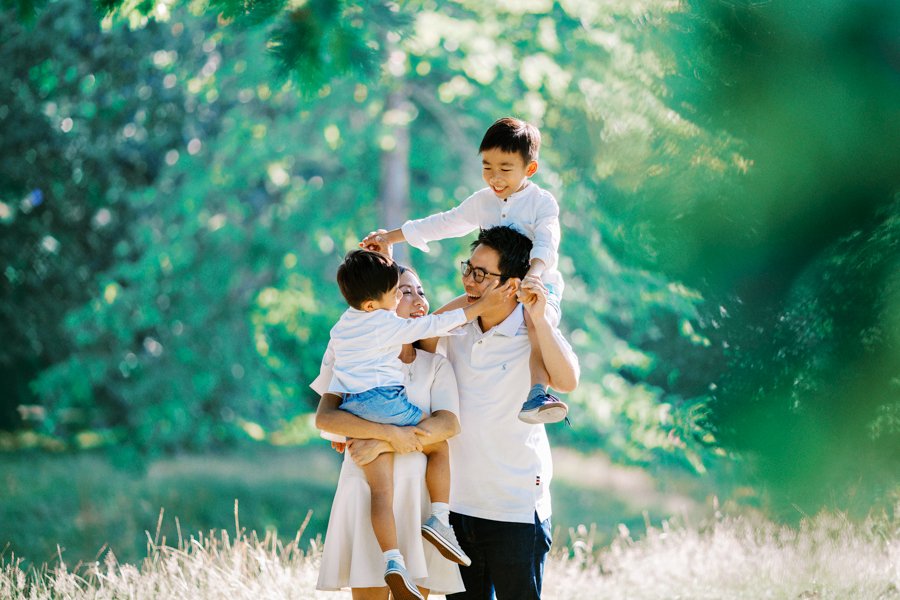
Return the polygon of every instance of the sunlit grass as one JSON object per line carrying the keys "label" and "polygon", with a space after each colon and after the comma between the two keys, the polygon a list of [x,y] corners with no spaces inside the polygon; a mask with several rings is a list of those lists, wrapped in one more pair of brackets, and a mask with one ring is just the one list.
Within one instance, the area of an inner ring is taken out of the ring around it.
{"label": "sunlit grass", "polygon": [[[758,598],[888,600],[900,597],[900,524],[886,516],[854,525],[839,514],[823,514],[790,528],[748,518],[722,518],[701,529],[668,525],[651,527],[636,540],[623,528],[611,546],[594,548],[597,531],[583,527],[572,532],[572,544],[554,551],[546,567],[545,599],[670,599],[754,599]],[[5,556],[0,564],[0,598],[39,600],[46,599],[166,598],[173,599],[221,598],[252,599],[283,598],[344,598],[350,595],[314,591],[320,555],[318,542],[303,546],[301,529],[292,541],[284,542],[271,532],[260,538],[255,532],[245,533],[236,521],[234,533],[222,530],[203,535],[180,536],[170,543],[148,533],[147,556],[137,565],[119,563],[111,553],[96,562],[71,566],[63,564],[28,570],[15,556]]]}
{"label": "sunlit grass", "polygon": [[665,599],[747,599],[770,598],[799,599],[900,599],[900,523],[885,517],[870,519],[860,524],[851,523],[840,514],[824,514],[803,520],[797,528],[776,525],[758,518],[744,517],[719,519],[702,528],[676,527],[664,522],[659,528],[650,527],[636,541],[624,527],[613,543],[597,552],[592,544],[597,532],[583,527],[572,534],[571,556],[558,556],[548,564],[547,580],[554,598]]}

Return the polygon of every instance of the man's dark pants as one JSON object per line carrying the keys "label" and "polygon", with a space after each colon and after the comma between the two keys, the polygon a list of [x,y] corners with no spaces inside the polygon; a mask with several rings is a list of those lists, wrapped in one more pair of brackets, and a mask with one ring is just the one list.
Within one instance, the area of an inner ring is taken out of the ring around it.
{"label": "man's dark pants", "polygon": [[460,545],[473,562],[469,567],[459,566],[466,592],[448,595],[448,600],[492,600],[496,591],[497,600],[536,600],[540,599],[545,558],[551,544],[550,518],[540,523],[536,513],[534,524],[495,521],[451,513],[450,518]]}

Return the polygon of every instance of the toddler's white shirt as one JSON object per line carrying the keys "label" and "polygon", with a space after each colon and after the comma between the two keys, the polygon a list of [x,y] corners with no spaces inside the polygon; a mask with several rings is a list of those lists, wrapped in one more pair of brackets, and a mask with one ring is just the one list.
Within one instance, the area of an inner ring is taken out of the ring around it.
{"label": "toddler's white shirt", "polygon": [[412,319],[399,318],[394,311],[378,309],[368,312],[350,307],[345,311],[330,333],[335,359],[332,378],[327,391],[334,393],[360,393],[373,388],[404,384],[404,374],[399,356],[402,344],[446,334],[452,329],[466,323],[465,311],[461,308],[449,312]]}
{"label": "toddler's white shirt", "polygon": [[510,226],[532,239],[533,245],[530,257],[542,260],[546,266],[541,278],[544,283],[554,286],[562,297],[564,282],[558,268],[558,250],[560,241],[559,206],[554,196],[531,181],[524,189],[511,195],[505,200],[498,198],[490,188],[481,189],[470,196],[455,208],[420,219],[407,221],[400,227],[408,244],[425,252],[429,251],[427,242],[463,236],[473,231],[502,225]]}

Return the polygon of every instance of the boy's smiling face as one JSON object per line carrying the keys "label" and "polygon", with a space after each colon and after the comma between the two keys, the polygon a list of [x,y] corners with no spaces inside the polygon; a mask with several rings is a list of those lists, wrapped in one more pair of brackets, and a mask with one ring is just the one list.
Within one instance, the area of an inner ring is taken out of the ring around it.
{"label": "boy's smiling face", "polygon": [[526,164],[521,154],[514,152],[506,152],[498,148],[494,148],[482,151],[482,177],[486,184],[490,187],[497,197],[504,200],[514,193],[524,188],[528,184],[528,179],[536,172],[538,165],[536,160]]}

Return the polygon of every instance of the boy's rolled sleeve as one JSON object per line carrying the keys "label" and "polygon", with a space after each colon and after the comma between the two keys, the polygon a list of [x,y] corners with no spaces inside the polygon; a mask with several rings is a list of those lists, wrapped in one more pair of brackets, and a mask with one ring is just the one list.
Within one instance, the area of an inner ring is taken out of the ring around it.
{"label": "boy's rolled sleeve", "polygon": [[431,241],[460,237],[466,235],[479,227],[479,206],[473,194],[459,205],[450,210],[432,215],[421,219],[407,221],[401,226],[401,230],[407,243],[425,252],[429,251],[427,243]]}
{"label": "boy's rolled sleeve", "polygon": [[552,195],[546,193],[547,201],[542,204],[542,209],[537,216],[532,250],[530,254],[530,259],[541,259],[546,266],[552,264],[557,260],[561,233],[559,221],[559,207]]}
{"label": "boy's rolled sleeve", "polygon": [[408,220],[401,226],[401,230],[407,243],[412,246],[426,253],[431,252],[427,244],[428,240],[423,237],[416,225],[417,221]]}

